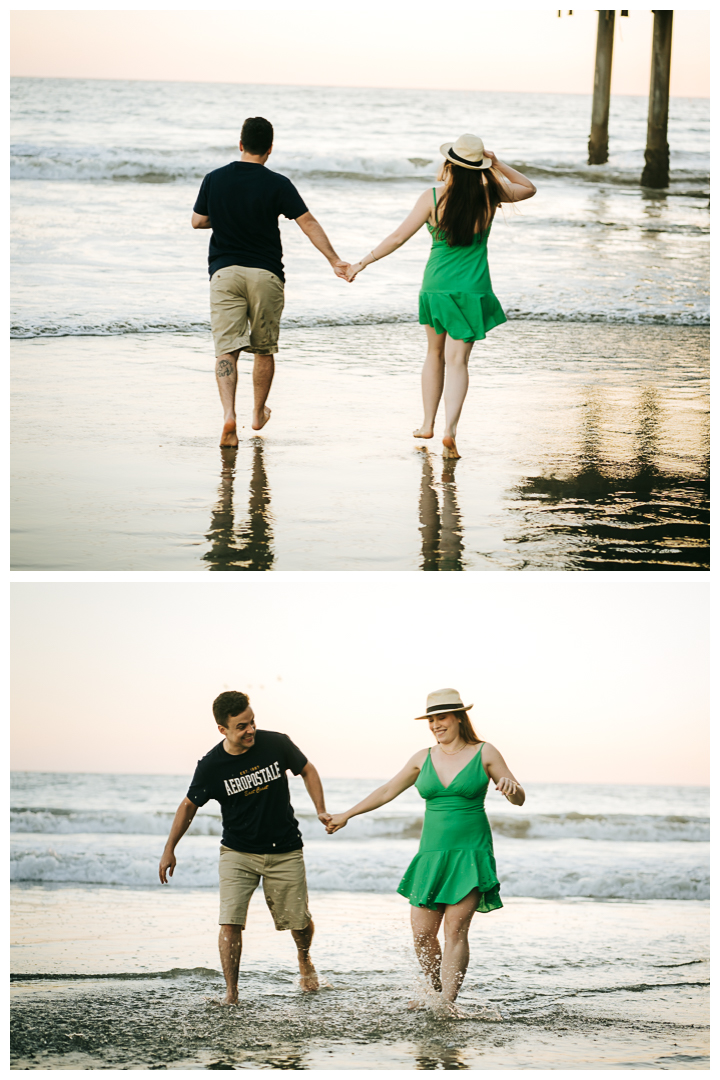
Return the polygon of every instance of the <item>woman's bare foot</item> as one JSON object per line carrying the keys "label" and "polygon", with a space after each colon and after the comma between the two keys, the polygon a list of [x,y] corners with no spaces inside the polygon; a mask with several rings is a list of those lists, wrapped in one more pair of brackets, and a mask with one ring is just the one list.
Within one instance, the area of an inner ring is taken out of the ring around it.
{"label": "woman's bare foot", "polygon": [[443,443],[443,457],[455,459],[459,459],[460,455],[458,451],[454,437],[450,436],[445,436],[442,441]]}
{"label": "woman's bare foot", "polygon": [[264,405],[262,415],[256,410],[253,411],[253,415],[252,426],[253,430],[261,430],[269,420],[271,415],[271,409]]}
{"label": "woman's bare foot", "polygon": [[431,427],[429,430],[425,430],[421,427],[413,431],[413,435],[415,438],[430,439],[434,436],[434,431]]}
{"label": "woman's bare foot", "polygon": [[222,447],[238,447],[238,440],[235,419],[229,419],[224,424],[219,445]]}

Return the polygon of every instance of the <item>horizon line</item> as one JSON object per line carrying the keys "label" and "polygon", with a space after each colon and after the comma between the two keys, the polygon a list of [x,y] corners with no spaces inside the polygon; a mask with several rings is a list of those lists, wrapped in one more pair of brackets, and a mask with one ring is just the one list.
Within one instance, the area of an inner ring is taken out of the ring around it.
{"label": "horizon line", "polygon": [[[84,81],[155,83],[165,84],[214,85],[257,87],[278,87],[300,89],[345,89],[399,91],[419,91],[433,93],[463,93],[517,94],[539,96],[574,96],[592,98],[593,94],[592,90],[585,92],[565,90],[552,91],[546,90],[502,90],[446,88],[415,86],[370,86],[359,84],[328,84],[268,82],[249,82],[202,79],[172,79],[119,77],[56,75],[20,75],[11,73],[10,79],[46,79]],[[701,95],[669,94],[672,99],[709,101],[711,94]],[[627,93],[620,91],[611,91],[611,97],[648,98],[649,93]]]}

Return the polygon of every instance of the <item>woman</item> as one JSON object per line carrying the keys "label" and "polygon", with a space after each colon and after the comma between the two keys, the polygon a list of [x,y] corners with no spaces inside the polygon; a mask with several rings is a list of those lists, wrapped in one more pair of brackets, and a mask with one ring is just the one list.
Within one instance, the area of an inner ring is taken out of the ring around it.
{"label": "woman", "polygon": [[[350,818],[385,805],[415,783],[427,806],[419,850],[401,881],[397,891],[410,900],[414,944],[423,973],[451,1013],[469,963],[468,932],[475,911],[487,912],[502,907],[495,867],[491,832],[484,808],[484,799],[490,778],[511,803],[522,806],[526,795],[496,748],[478,738],[467,715],[473,705],[464,705],[456,689],[442,689],[427,696],[427,712],[417,719],[427,718],[437,746],[417,752],[396,776],[344,814],[333,814],[325,827],[330,834],[345,826]],[[437,938],[443,918],[445,945],[443,953]]]}
{"label": "woman", "polygon": [[485,150],[482,139],[468,134],[439,148],[446,160],[438,176],[439,184],[423,192],[406,221],[346,273],[350,282],[363,268],[397,250],[427,222],[433,241],[419,297],[419,321],[426,327],[428,350],[422,374],[423,424],[413,433],[416,438],[432,439],[435,419],[445,381],[445,430],[442,449],[445,457],[459,458],[456,442],[457,426],[468,386],[468,362],[474,341],[484,339],[487,331],[507,320],[492,290],[487,261],[487,243],[494,214],[500,202],[518,202],[532,197],[537,189],[525,176],[497,159],[493,152]]}

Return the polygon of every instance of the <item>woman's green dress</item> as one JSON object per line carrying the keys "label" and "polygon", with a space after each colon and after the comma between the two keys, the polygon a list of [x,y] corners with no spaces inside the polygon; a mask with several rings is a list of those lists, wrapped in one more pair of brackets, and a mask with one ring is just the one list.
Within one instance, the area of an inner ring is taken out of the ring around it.
{"label": "woman's green dress", "polygon": [[482,765],[482,743],[475,755],[446,788],[441,784],[429,750],[415,785],[426,802],[426,810],[418,854],[413,859],[397,890],[415,906],[437,910],[441,905],[458,903],[477,887],[480,893],[477,911],[486,912],[502,907],[493,849],[492,836],[484,805],[489,779]]}
{"label": "woman's green dress", "polygon": [[468,342],[484,339],[489,329],[508,321],[492,289],[487,256],[487,246],[491,225],[481,234],[476,234],[473,243],[468,246],[448,246],[440,230],[427,223],[433,241],[419,296],[419,323],[432,326],[437,333],[447,332],[451,338]]}

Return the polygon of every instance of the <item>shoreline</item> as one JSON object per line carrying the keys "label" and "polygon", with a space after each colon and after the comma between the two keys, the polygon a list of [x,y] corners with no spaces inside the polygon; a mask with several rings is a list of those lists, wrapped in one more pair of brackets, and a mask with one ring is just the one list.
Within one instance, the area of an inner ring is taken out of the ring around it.
{"label": "shoreline", "polygon": [[[502,911],[477,916],[470,926],[471,965],[458,1003],[465,1017],[448,1021],[428,1008],[407,1009],[411,997],[426,1001],[410,938],[407,903],[391,894],[310,893],[317,935],[311,951],[322,982],[318,994],[301,993],[290,935],[276,932],[260,893],[251,902],[240,974],[241,1005],[235,1010],[214,1006],[224,987],[216,951],[216,890],[128,890],[97,887],[11,889],[16,949],[30,978],[13,982],[11,989],[13,1069],[113,1068],[230,1069],[517,1069],[706,1069],[708,1024],[707,930],[710,904],[698,901],[615,902],[507,900]],[[116,911],[111,923],[92,923],[93,912]]]}
{"label": "shoreline", "polygon": [[[261,436],[251,436],[247,411],[251,364],[241,367],[238,392],[241,444],[235,455],[221,455],[210,342],[203,335],[141,334],[117,337],[20,339],[14,341],[13,570],[589,570],[600,569],[695,570],[708,568],[707,328],[550,323],[521,320],[500,327],[472,352],[470,389],[459,431],[460,461],[445,462],[437,438],[423,447],[410,434],[418,422],[424,333],[415,325],[325,327],[284,332],[270,404],[274,417]],[[39,396],[33,373],[38,364],[48,374]],[[97,400],[113,400],[111,417],[97,413]]]}

